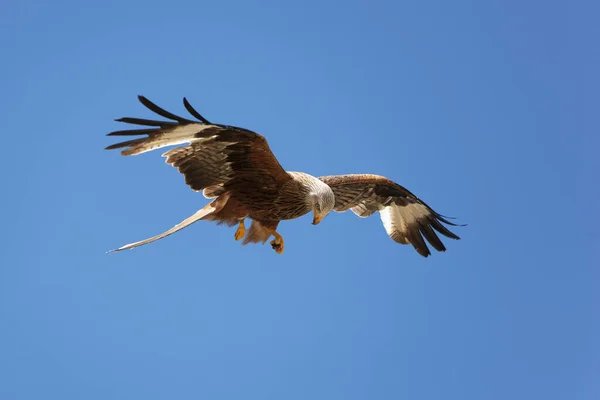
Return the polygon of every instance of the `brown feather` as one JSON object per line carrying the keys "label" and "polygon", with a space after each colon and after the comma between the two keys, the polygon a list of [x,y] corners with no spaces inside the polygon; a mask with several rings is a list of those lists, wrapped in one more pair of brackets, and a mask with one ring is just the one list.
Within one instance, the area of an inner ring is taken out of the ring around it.
{"label": "brown feather", "polygon": [[[118,121],[156,127],[151,129],[136,129],[113,132],[111,136],[147,135],[147,137],[110,145],[108,149],[124,148],[122,155],[131,155],[166,146],[173,142],[180,143],[187,141],[189,144],[171,149],[163,154],[166,159],[166,163],[175,167],[184,175],[186,183],[195,191],[203,190],[206,197],[216,197],[216,201],[226,194],[228,201],[221,211],[211,214],[210,219],[234,225],[246,216],[259,221],[268,221],[267,225],[272,225],[274,221],[295,218],[309,211],[305,199],[307,192],[303,186],[283,169],[273,154],[265,138],[250,130],[226,125],[210,124],[184,99],[184,107],[203,124],[186,119],[166,111],[142,96],[138,99],[150,110],[173,121],[158,121],[125,117]],[[263,237],[258,232],[255,237]],[[257,224],[256,231],[261,231]]]}
{"label": "brown feather", "polygon": [[388,236],[398,243],[405,244],[411,243],[417,252],[425,257],[431,255],[425,239],[438,251],[446,251],[445,247],[433,229],[452,239],[459,239],[459,237],[447,229],[442,223],[457,226],[436,212],[407,189],[382,176],[367,174],[354,174],[350,175],[326,176],[318,178],[331,187],[334,192],[336,200],[334,209],[340,213],[350,209],[356,214],[362,217],[369,216],[376,211],[380,211]]}
{"label": "brown feather", "polygon": [[279,223],[279,221],[275,221],[265,220],[263,221],[253,220],[252,224],[247,232],[242,244],[245,245],[249,243],[265,243],[269,239],[272,234],[272,232],[276,230]]}
{"label": "brown feather", "polygon": [[[280,220],[294,219],[311,211],[310,188],[315,178],[303,173],[286,172],[275,157],[264,137],[250,130],[227,125],[211,124],[184,99],[184,106],[199,122],[178,116],[161,108],[144,97],[139,95],[140,102],[150,110],[171,121],[161,121],[127,117],[117,120],[126,123],[153,127],[155,128],[113,131],[109,136],[147,136],[110,145],[106,149],[122,149],[121,155],[135,155],[167,146],[187,144],[165,152],[166,163],[178,169],[192,189],[214,199],[210,204],[211,211],[200,218],[234,226],[249,217],[253,221],[243,243],[265,242],[276,229]],[[388,235],[395,241],[402,244],[411,243],[418,253],[426,257],[430,254],[427,241],[438,251],[445,251],[445,247],[437,235],[436,231],[450,238],[460,239],[442,224],[456,226],[406,189],[385,177],[367,174],[350,175],[328,176],[319,178],[333,190],[335,197],[334,211],[342,212],[350,209],[358,216],[367,217],[379,210]],[[142,242],[144,244],[163,237],[181,228],[174,227],[166,233]]]}

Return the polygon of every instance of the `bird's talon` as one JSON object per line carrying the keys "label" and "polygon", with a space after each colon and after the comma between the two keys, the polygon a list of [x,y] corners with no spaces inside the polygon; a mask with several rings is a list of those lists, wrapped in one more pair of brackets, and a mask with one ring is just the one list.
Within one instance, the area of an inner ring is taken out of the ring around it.
{"label": "bird's talon", "polygon": [[235,233],[234,237],[236,241],[238,241],[242,239],[245,235],[246,231],[243,220],[239,225],[238,228]]}
{"label": "bird's talon", "polygon": [[270,242],[270,243],[274,251],[275,250],[278,254],[282,254],[284,249],[284,247],[283,240],[279,239],[276,239]]}

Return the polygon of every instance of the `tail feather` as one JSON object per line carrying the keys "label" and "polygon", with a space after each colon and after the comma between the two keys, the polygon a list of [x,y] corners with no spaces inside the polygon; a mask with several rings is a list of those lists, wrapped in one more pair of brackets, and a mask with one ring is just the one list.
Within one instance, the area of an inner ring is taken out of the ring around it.
{"label": "tail feather", "polygon": [[156,236],[140,241],[128,244],[121,247],[117,249],[111,250],[108,253],[121,251],[131,249],[159,240],[168,236],[180,230],[185,228],[194,223],[208,216],[216,210],[212,202],[197,212],[172,228]]}
{"label": "tail feather", "polygon": [[272,234],[272,232],[276,229],[279,222],[274,220],[274,223],[271,223],[266,226],[265,224],[255,220],[253,220],[251,225],[243,241],[243,245],[250,243],[265,243],[269,239]]}

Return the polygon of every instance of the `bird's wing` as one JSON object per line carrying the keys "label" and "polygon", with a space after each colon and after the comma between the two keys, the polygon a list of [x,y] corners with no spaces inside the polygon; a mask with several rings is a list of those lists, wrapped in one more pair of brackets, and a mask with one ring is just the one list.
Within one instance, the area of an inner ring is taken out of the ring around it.
{"label": "bird's wing", "polygon": [[215,197],[227,191],[240,191],[242,196],[249,196],[247,201],[252,202],[252,196],[261,195],[263,199],[271,193],[275,193],[280,185],[291,179],[276,159],[263,136],[246,129],[225,125],[211,123],[203,117],[184,99],[184,106],[197,121],[190,120],[173,114],[159,107],[142,96],[137,96],[141,103],[153,112],[172,121],[161,121],[127,117],[116,120],[121,122],[151,127],[149,128],[124,130],[112,132],[107,136],[145,136],[145,137],[117,143],[107,147],[107,150],[122,149],[121,155],[136,155],[164,147],[186,143],[188,145],[171,149],[163,154],[167,163],[177,168],[185,177],[186,183],[195,191],[203,190],[206,197]]}
{"label": "bird's wing", "polygon": [[446,251],[445,247],[435,231],[449,238],[459,239],[459,237],[447,229],[442,223],[457,226],[438,213],[405,188],[386,178],[381,176],[365,174],[326,176],[318,178],[333,189],[335,197],[335,211],[343,212],[349,209],[360,217],[365,218],[378,211],[387,233],[396,242],[402,244],[412,244],[416,251],[426,258],[431,254],[424,238],[438,251]]}

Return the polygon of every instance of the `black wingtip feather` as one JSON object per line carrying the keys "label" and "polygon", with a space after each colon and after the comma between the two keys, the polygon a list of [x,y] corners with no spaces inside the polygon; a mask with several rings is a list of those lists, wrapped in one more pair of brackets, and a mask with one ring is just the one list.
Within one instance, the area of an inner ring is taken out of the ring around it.
{"label": "black wingtip feather", "polygon": [[149,129],[141,129],[123,130],[115,131],[107,134],[107,136],[132,136],[145,135],[149,135],[157,131],[157,129],[153,128]]}
{"label": "black wingtip feather", "polygon": [[177,121],[183,124],[191,124],[195,122],[171,113],[163,109],[152,102],[142,95],[138,95],[138,100],[146,107],[157,114],[169,119]]}
{"label": "black wingtip feather", "polygon": [[407,233],[407,237],[414,248],[418,253],[424,257],[428,257],[431,253],[423,237],[418,229],[410,229]]}
{"label": "black wingtip feather", "polygon": [[201,121],[205,124],[211,124],[208,120],[204,118],[201,114],[194,109],[185,97],[183,99],[184,106],[189,113],[196,118]]}
{"label": "black wingtip feather", "polygon": [[138,125],[159,127],[163,128],[177,125],[177,122],[167,121],[162,121],[152,120],[140,118],[123,117],[115,120],[116,122],[120,122]]}
{"label": "black wingtip feather", "polygon": [[460,240],[460,237],[455,234],[449,230],[436,219],[432,219],[429,221],[431,226],[437,231],[445,236],[456,240]]}
{"label": "black wingtip feather", "polygon": [[458,224],[448,220],[449,219],[456,219],[456,218],[444,216],[434,211],[434,214],[437,219],[442,222],[449,225],[453,226],[462,227],[467,226],[467,224]]}
{"label": "black wingtip feather", "polygon": [[420,223],[420,232],[431,245],[438,251],[442,252],[447,251],[443,243],[440,239],[436,234],[432,227],[427,223]]}
{"label": "black wingtip feather", "polygon": [[135,139],[127,141],[117,143],[106,147],[105,150],[110,150],[117,149],[125,147],[142,143],[147,140],[146,138],[143,138],[139,139]]}

